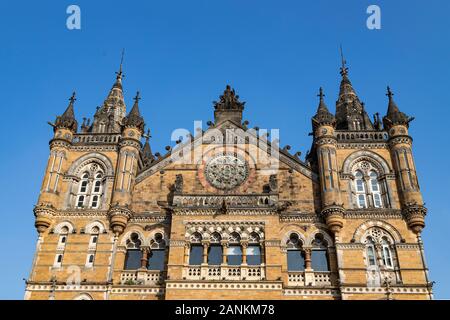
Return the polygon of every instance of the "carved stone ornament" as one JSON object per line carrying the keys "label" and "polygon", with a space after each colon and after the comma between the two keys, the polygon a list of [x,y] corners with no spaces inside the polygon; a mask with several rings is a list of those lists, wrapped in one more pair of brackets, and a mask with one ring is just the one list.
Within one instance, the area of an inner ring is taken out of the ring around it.
{"label": "carved stone ornament", "polygon": [[249,176],[249,165],[243,158],[232,154],[219,154],[208,161],[205,168],[205,176],[207,181],[216,188],[222,190],[231,190],[241,185]]}

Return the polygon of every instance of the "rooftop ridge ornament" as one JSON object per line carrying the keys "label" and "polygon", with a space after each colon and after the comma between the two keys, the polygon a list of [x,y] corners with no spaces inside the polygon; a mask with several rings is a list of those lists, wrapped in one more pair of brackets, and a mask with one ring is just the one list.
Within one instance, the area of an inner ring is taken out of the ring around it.
{"label": "rooftop ridge ornament", "polygon": [[221,96],[219,101],[213,101],[214,107],[217,110],[243,110],[244,108],[245,102],[241,102],[239,99],[239,95],[236,95],[235,90],[230,87],[232,86],[228,85],[227,84],[226,88]]}

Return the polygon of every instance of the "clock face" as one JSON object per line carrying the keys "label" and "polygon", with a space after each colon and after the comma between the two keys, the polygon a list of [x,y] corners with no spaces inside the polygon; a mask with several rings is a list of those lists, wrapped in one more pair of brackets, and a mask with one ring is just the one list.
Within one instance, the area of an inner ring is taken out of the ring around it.
{"label": "clock face", "polygon": [[245,160],[232,154],[222,154],[214,157],[206,163],[205,172],[206,180],[213,186],[218,189],[225,190],[230,190],[242,184],[249,176],[249,166]]}

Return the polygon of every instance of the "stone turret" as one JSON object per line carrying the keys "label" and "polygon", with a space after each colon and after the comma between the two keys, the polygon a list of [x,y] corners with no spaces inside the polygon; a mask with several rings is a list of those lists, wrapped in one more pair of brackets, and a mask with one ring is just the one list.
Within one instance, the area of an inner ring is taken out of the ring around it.
{"label": "stone turret", "polygon": [[119,144],[119,155],[112,200],[112,205],[109,211],[110,224],[113,231],[116,235],[120,235],[125,228],[129,219],[132,215],[131,206],[131,194],[138,167],[138,161],[142,145],[140,141],[143,134],[145,125],[144,120],[140,113],[139,106],[140,96],[138,91],[135,98],[135,102],[129,114],[122,120],[122,129],[121,140]]}
{"label": "stone turret", "polygon": [[339,232],[343,225],[343,215],[344,211],[342,204],[339,188],[339,180],[337,164],[336,147],[337,142],[334,133],[336,123],[336,119],[329,111],[324,101],[324,95],[321,87],[318,95],[320,99],[318,108],[316,114],[312,119],[312,123],[314,132],[314,137],[315,149],[317,153],[318,168],[320,179],[322,202],[322,209],[321,213],[325,220],[329,229],[335,234]]}
{"label": "stone turret", "polygon": [[408,116],[400,111],[393,98],[393,93],[389,87],[387,87],[387,95],[389,99],[387,114],[383,119],[385,129],[389,134],[389,146],[394,164],[399,190],[402,210],[408,225],[414,233],[420,233],[425,225],[424,220],[427,210],[424,206],[412,154],[412,139],[408,133],[409,124],[414,118]]}

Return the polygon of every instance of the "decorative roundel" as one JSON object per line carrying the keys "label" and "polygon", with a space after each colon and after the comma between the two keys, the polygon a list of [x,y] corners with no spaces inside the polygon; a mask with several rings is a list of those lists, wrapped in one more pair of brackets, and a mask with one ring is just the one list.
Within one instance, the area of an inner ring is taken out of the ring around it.
{"label": "decorative roundel", "polygon": [[204,173],[207,181],[213,186],[218,189],[225,190],[230,190],[242,184],[249,176],[249,168],[248,164],[244,159],[233,154],[220,154],[209,160],[206,164]]}

